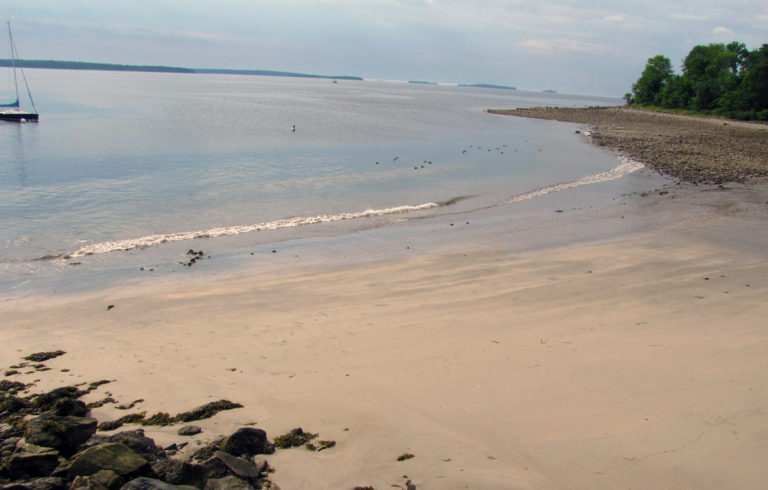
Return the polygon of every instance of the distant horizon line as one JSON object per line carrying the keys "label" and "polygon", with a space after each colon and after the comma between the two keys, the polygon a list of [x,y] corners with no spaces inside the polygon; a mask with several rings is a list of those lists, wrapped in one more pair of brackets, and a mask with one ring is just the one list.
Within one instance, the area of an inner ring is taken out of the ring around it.
{"label": "distant horizon line", "polygon": [[[305,78],[336,80],[375,81],[387,81],[391,82],[481,88],[500,90],[517,90],[515,86],[485,83],[439,82],[429,82],[409,80],[396,80],[373,78],[367,78],[355,75],[330,75],[274,70],[246,69],[193,68],[164,65],[140,65],[96,62],[30,59],[16,59],[14,64],[20,68],[59,69],[105,71],[121,71],[159,73],[219,74]],[[552,89],[533,90],[529,89],[520,89],[523,91],[538,92],[553,94],[559,93]],[[10,59],[0,59],[0,67],[12,67]],[[601,95],[598,97],[617,98],[619,97]]]}

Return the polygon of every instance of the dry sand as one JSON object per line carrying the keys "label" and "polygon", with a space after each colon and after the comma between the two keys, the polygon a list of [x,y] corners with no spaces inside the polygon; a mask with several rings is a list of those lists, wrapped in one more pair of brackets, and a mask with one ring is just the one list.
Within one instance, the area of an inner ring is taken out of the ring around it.
{"label": "dry sand", "polygon": [[[271,478],[283,489],[350,489],[358,485],[386,489],[412,481],[418,489],[617,489],[622,488],[755,489],[768,482],[768,242],[768,184],[754,182],[746,186],[677,186],[670,194],[629,197],[644,202],[606,220],[624,219],[647,224],[611,240],[515,254],[485,246],[458,244],[453,251],[380,262],[327,267],[292,266],[278,273],[253,270],[226,276],[189,275],[76,296],[5,298],[1,302],[0,367],[10,366],[31,352],[62,349],[68,354],[45,363],[53,370],[10,377],[27,383],[37,378],[39,390],[80,382],[115,379],[88,396],[91,401],[110,394],[124,404],[142,398],[136,410],[177,413],[222,398],[245,405],[200,422],[205,431],[190,440],[204,443],[252,422],[273,437],[298,426],[338,443],[334,448],[316,453],[299,448],[281,451],[267,459],[276,470]],[[161,445],[181,441],[174,428],[144,428]],[[102,422],[126,413],[107,405],[92,412]],[[412,460],[395,461],[403,453],[414,454]]]}

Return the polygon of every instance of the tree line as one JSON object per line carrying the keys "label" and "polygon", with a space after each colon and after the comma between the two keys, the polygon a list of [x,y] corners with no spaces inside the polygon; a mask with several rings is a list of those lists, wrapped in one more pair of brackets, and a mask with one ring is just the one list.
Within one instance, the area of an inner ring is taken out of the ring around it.
{"label": "tree line", "polygon": [[632,93],[624,95],[628,105],[682,110],[737,119],[768,121],[768,44],[763,44],[760,48],[750,51],[743,43],[733,42],[726,45],[721,43],[695,46],[682,62],[682,75],[675,74],[669,59],[661,55],[650,58],[640,78],[632,86]]}

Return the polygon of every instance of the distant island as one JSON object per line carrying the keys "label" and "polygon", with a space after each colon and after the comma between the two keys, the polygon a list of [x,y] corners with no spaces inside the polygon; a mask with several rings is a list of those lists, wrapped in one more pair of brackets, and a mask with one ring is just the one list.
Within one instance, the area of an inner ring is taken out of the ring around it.
{"label": "distant island", "polygon": [[413,84],[436,85],[437,85],[437,82],[421,81],[411,80],[410,79],[408,83]]}
{"label": "distant island", "polygon": [[227,69],[192,69],[192,72],[196,73],[213,74],[227,74],[244,75],[267,76],[289,77],[308,78],[327,79],[350,80],[363,80],[363,78],[358,76],[342,75],[326,75],[310,74],[265,70],[249,70]]}
{"label": "distant island", "polygon": [[489,84],[459,84],[458,86],[462,87],[481,88],[499,89],[512,90],[516,90],[516,87],[510,86],[499,85]]}
{"label": "distant island", "polygon": [[[363,77],[344,75],[323,75],[265,70],[206,69],[195,69],[179,67],[161,66],[129,65],[72,61],[38,60],[28,60],[20,59],[15,61],[16,67],[29,68],[83,70],[116,71],[174,73],[230,74],[243,75],[271,76],[328,79],[363,80]],[[11,67],[11,60],[5,59],[0,59],[0,67]]]}
{"label": "distant island", "polygon": [[557,92],[556,90],[550,89],[549,89],[542,90],[543,93],[554,94],[558,93]]}

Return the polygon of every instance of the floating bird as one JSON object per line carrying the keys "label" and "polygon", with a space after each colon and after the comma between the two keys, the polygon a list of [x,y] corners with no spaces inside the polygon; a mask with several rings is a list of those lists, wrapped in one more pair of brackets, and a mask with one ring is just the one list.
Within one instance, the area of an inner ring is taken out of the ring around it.
{"label": "floating bird", "polygon": [[296,131],[296,125],[293,125],[291,131],[294,132]]}

